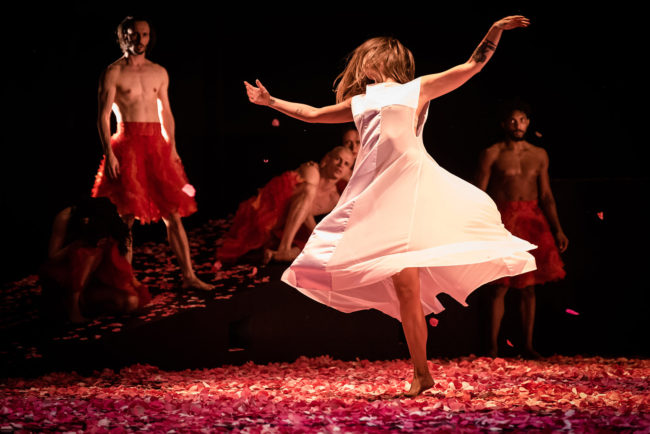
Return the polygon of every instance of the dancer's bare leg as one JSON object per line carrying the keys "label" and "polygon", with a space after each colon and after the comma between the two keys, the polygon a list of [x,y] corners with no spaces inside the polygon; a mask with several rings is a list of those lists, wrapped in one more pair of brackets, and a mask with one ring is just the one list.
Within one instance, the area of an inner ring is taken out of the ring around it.
{"label": "dancer's bare leg", "polygon": [[81,323],[88,320],[81,313],[80,301],[83,293],[87,288],[93,274],[101,262],[104,254],[101,248],[95,249],[88,249],[86,254],[79,258],[79,263],[76,264],[76,269],[69,287],[65,303],[65,307],[67,311],[69,320],[74,323]]}
{"label": "dancer's bare leg", "polygon": [[525,342],[525,350],[524,357],[535,359],[542,357],[533,347],[532,341],[533,335],[535,316],[536,303],[535,290],[535,286],[530,286],[521,290],[521,297],[520,304],[522,324]]}
{"label": "dancer's bare leg", "polygon": [[497,341],[501,324],[504,314],[504,302],[505,296],[509,288],[504,285],[498,285],[493,288],[491,303],[491,313],[490,336],[490,347],[488,351],[489,356],[495,358],[498,354],[498,343]]}
{"label": "dancer's bare leg", "polygon": [[190,255],[189,242],[180,217],[179,213],[173,213],[163,220],[167,229],[168,241],[178,261],[182,271],[183,281],[183,288],[192,288],[202,290],[209,290],[214,289],[214,286],[200,280],[196,275],[193,269]]}
{"label": "dancer's bare leg", "polygon": [[132,230],[135,218],[133,214],[130,214],[121,216],[122,219],[128,227],[129,233],[127,240],[127,251],[125,256],[127,260],[130,264],[132,263],[133,253]]}
{"label": "dancer's bare leg", "polygon": [[413,379],[411,383],[411,387],[405,396],[416,396],[433,386],[434,382],[428,368],[426,352],[427,328],[420,297],[419,269],[415,268],[409,268],[403,270],[392,277],[398,299],[400,303],[400,312],[403,328],[414,368]]}
{"label": "dancer's bare leg", "polygon": [[80,309],[80,300],[81,292],[72,292],[65,298],[65,307],[68,317],[69,321],[73,323],[83,323],[89,320],[83,316]]}
{"label": "dancer's bare leg", "polygon": [[292,261],[297,257],[301,250],[296,247],[291,247],[296,234],[303,223],[314,219],[310,214],[313,202],[317,192],[317,184],[306,181],[298,185],[291,199],[281,239],[277,251],[265,250],[264,263],[268,263],[271,259],[279,261]]}

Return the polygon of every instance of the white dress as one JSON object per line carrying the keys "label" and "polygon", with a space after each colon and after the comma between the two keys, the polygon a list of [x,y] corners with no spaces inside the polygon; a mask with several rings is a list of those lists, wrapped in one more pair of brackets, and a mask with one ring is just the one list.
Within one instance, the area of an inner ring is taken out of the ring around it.
{"label": "white dress", "polygon": [[365,94],[352,97],[352,113],[362,141],[352,176],[335,209],[317,225],[303,251],[283,274],[282,280],[315,300],[344,312],[374,308],[400,320],[399,306],[391,276],[406,268],[418,267],[421,286],[421,300],[425,315],[444,310],[436,295],[444,291],[465,306],[465,298],[479,286],[505,276],[511,276],[534,270],[536,261],[528,251],[537,247],[514,236],[505,229],[495,203],[486,193],[441,168],[424,148],[422,133],[429,107],[423,109],[419,119],[415,120],[420,90],[420,78],[405,84],[383,83],[368,86]]}

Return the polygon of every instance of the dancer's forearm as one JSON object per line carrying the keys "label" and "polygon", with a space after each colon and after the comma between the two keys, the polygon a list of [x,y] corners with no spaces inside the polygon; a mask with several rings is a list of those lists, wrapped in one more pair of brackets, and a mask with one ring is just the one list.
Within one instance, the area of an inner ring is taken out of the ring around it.
{"label": "dancer's forearm", "polygon": [[282,113],[299,120],[311,123],[316,116],[318,109],[312,106],[305,104],[290,102],[271,96],[268,106]]}
{"label": "dancer's forearm", "polygon": [[472,64],[480,70],[492,57],[500,40],[503,30],[498,24],[498,22],[493,24],[486,35],[482,40],[474,51],[467,63]]}
{"label": "dancer's forearm", "polygon": [[249,99],[252,103],[270,107],[282,113],[302,121],[313,123],[342,123],[352,121],[351,103],[350,99],[337,104],[318,108],[304,104],[286,101],[278,98],[272,97],[268,91],[259,80],[256,80],[256,87],[245,81],[244,82]]}
{"label": "dancer's forearm", "polygon": [[352,121],[352,116],[349,101],[334,105],[318,108],[305,104],[286,101],[271,96],[268,106],[282,113],[305,122],[312,123],[340,123]]}

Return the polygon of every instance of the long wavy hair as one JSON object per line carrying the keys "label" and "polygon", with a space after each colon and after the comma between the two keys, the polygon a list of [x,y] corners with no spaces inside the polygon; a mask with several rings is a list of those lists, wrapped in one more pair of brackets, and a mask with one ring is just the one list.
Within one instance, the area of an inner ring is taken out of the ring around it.
{"label": "long wavy hair", "polygon": [[378,74],[384,79],[390,78],[399,83],[406,83],[414,79],[415,73],[415,65],[412,53],[394,37],[375,37],[366,41],[348,55],[345,69],[339,74],[334,83],[337,103],[359,94],[363,94],[367,85],[376,81],[368,75],[372,73]]}

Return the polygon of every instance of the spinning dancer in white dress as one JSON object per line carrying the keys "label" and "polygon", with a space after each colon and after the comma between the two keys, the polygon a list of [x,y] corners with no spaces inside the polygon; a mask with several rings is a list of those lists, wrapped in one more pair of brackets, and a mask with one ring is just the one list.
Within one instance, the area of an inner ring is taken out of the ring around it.
{"label": "spinning dancer in white dress", "polygon": [[426,151],[421,139],[430,101],[459,87],[480,70],[491,57],[504,30],[528,26],[529,20],[522,16],[510,16],[495,22],[468,61],[441,73],[426,75],[414,80],[414,64],[412,54],[397,39],[384,37],[369,39],[352,53],[337,85],[337,104],[321,108],[285,101],[272,97],[258,79],[255,86],[245,82],[249,100],[256,104],[268,106],[302,121],[326,123],[356,122],[362,143],[352,176],[335,209],[317,225],[305,248],[281,278],[313,299],[345,312],[374,308],[401,320],[414,368],[413,379],[407,396],[415,396],[434,385],[428,368],[426,353],[427,328],[424,315],[444,310],[435,295],[446,292],[462,304],[470,293],[483,284],[501,277],[515,275],[535,269],[534,258],[527,252],[535,246],[510,234],[503,226],[495,204],[484,192],[441,168]]}

